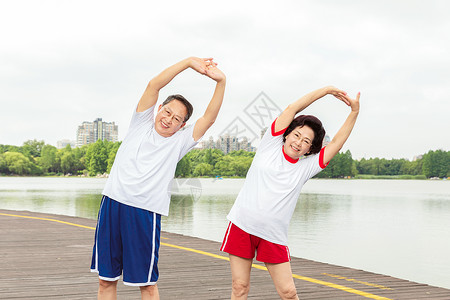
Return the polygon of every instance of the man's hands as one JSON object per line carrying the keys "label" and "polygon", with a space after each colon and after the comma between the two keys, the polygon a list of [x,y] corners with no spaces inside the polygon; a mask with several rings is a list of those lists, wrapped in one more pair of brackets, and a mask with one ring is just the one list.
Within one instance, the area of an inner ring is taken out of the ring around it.
{"label": "man's hands", "polygon": [[209,64],[210,65],[213,59],[214,58],[202,58],[194,57],[190,57],[186,60],[188,60],[188,66],[199,73],[203,75],[206,75],[206,71]]}
{"label": "man's hands", "polygon": [[221,70],[216,67],[218,65],[215,63],[211,64],[206,71],[206,75],[218,83],[220,82],[224,82],[226,80],[226,76],[225,75]]}
{"label": "man's hands", "polygon": [[216,87],[213,95],[203,116],[198,119],[194,127],[193,136],[194,140],[198,141],[213,124],[217,117],[221,106],[223,101],[226,82],[226,77],[222,71],[217,68],[217,63],[213,62],[213,58],[203,58],[203,59],[192,57],[188,59],[190,62],[189,67],[202,74],[216,81]]}
{"label": "man's hands", "polygon": [[205,75],[214,80],[218,83],[225,80],[226,78],[225,74],[219,69],[217,67],[217,63],[213,61],[213,58],[204,58],[190,57],[189,59],[188,57],[189,63],[189,67],[201,74]]}

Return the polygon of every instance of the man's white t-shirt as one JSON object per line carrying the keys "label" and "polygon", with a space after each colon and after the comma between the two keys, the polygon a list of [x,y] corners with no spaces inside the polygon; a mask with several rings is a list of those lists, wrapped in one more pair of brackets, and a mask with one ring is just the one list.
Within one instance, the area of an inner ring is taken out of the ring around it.
{"label": "man's white t-shirt", "polygon": [[274,133],[275,120],[271,125],[271,130],[267,130],[262,139],[259,147],[247,174],[245,182],[227,218],[231,222],[246,232],[276,244],[287,245],[288,235],[288,227],[303,185],[308,180],[327,166],[323,164],[324,147],[320,153],[311,155],[295,161],[284,153],[283,144],[283,134],[286,129]]}
{"label": "man's white t-shirt", "polygon": [[193,137],[194,126],[188,126],[183,130],[178,131],[170,137],[163,137],[156,132],[154,124],[154,113],[155,105],[145,111],[141,112],[134,111],[128,132],[117,152],[115,160],[103,191],[103,195],[127,205],[147,210],[167,216],[169,211],[170,199],[170,188],[175,172],[177,164],[182,157],[198,143]]}

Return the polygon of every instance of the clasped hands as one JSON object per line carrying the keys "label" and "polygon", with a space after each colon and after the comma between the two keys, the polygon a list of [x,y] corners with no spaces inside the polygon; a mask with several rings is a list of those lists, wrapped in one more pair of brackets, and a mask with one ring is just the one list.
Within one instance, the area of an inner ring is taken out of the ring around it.
{"label": "clasped hands", "polygon": [[189,66],[200,74],[205,75],[209,77],[219,83],[220,82],[225,81],[226,77],[224,73],[218,68],[217,67],[217,63],[213,61],[213,58],[203,58],[191,57],[187,60],[189,60]]}

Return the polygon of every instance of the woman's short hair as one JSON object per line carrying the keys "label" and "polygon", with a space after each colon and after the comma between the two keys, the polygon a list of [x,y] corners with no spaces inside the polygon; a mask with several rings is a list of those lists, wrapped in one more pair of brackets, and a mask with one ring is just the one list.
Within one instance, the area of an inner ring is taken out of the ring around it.
{"label": "woman's short hair", "polygon": [[300,115],[294,119],[290,124],[286,130],[283,135],[283,143],[286,139],[286,136],[292,132],[295,128],[300,127],[307,126],[311,128],[314,132],[314,138],[309,152],[305,156],[317,153],[319,153],[322,147],[323,140],[325,135],[325,131],[320,120],[314,116],[310,115]]}
{"label": "woman's short hair", "polygon": [[191,116],[193,112],[193,107],[192,105],[186,98],[179,94],[175,94],[167,97],[167,99],[162,103],[162,107],[163,106],[169,103],[174,100],[178,100],[179,101],[186,107],[187,113],[184,119],[184,122],[187,122]]}

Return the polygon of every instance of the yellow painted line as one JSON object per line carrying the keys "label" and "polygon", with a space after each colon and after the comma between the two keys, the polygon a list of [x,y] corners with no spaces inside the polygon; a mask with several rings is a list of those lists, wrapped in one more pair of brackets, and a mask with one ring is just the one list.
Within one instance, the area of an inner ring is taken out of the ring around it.
{"label": "yellow painted line", "polygon": [[[200,250],[195,249],[166,243],[161,242],[161,246],[162,245],[183,250],[192,252],[220,259],[228,261],[230,260],[229,257],[218,255]],[[267,271],[267,269],[266,267],[255,264],[252,264],[252,268],[253,266],[254,268]]]}
{"label": "yellow painted line", "polygon": [[[301,280],[323,285],[337,289],[347,292],[359,295],[367,298],[381,300],[391,300],[391,299],[384,297],[379,296],[351,288],[344,286],[316,279],[295,274],[292,274],[293,277]],[[211,253],[191,248],[176,245],[165,243],[160,243],[163,245],[178,249],[192,252],[212,257],[220,259],[229,261],[229,257],[218,255]],[[252,267],[258,269],[262,270],[267,271],[267,268],[263,266],[255,264],[252,264]]]}
{"label": "yellow painted line", "polygon": [[[95,227],[87,226],[82,225],[68,222],[63,221],[55,219],[44,218],[36,217],[29,216],[19,215],[10,214],[0,213],[0,215],[15,217],[20,217],[24,218],[41,220],[50,221],[64,224],[78,227],[95,230],[96,229]],[[163,237],[160,238],[163,239],[167,239],[169,238]]]}
{"label": "yellow painted line", "polygon": [[295,278],[314,283],[321,285],[323,285],[337,289],[350,293],[356,294],[367,298],[379,300],[392,300],[392,299],[376,295],[362,291],[351,288],[344,286],[328,282],[316,279],[293,274],[292,276]]}
{"label": "yellow painted line", "polygon": [[322,273],[322,275],[324,275],[351,282],[353,282],[369,286],[374,287],[385,290],[393,290],[392,288],[386,287],[382,285],[375,284],[357,280],[356,279],[348,278],[343,276],[332,274],[326,273]]}
{"label": "yellow painted line", "polygon": [[86,226],[68,222],[58,220],[54,219],[44,218],[35,217],[19,215],[8,214],[0,213],[0,215],[15,217],[20,217],[24,218],[41,220],[50,221],[64,224],[79,227],[84,228],[91,229],[95,230],[96,228],[94,227]]}
{"label": "yellow painted line", "polygon": [[161,242],[161,246],[162,245],[178,249],[192,252],[208,256],[212,257],[229,261],[229,258],[224,256],[218,255],[200,250],[192,249],[194,248],[189,248],[181,246],[165,243]]}
{"label": "yellow painted line", "polygon": [[[392,299],[375,295],[344,286],[320,280],[316,279],[295,274],[292,274],[293,278],[299,279],[305,281],[322,285],[337,289],[350,293],[356,294],[367,298],[379,300],[392,300]],[[200,250],[161,242],[162,245],[196,253],[220,259],[229,261],[229,258],[224,256],[218,255]],[[54,219],[34,217],[28,216],[8,214],[0,213],[0,215],[15,217],[19,217],[33,219],[49,221],[65,224],[73,226],[95,230],[95,227],[91,227],[68,222],[58,220]],[[267,268],[256,264],[252,264],[252,267],[258,269],[267,271]]]}

